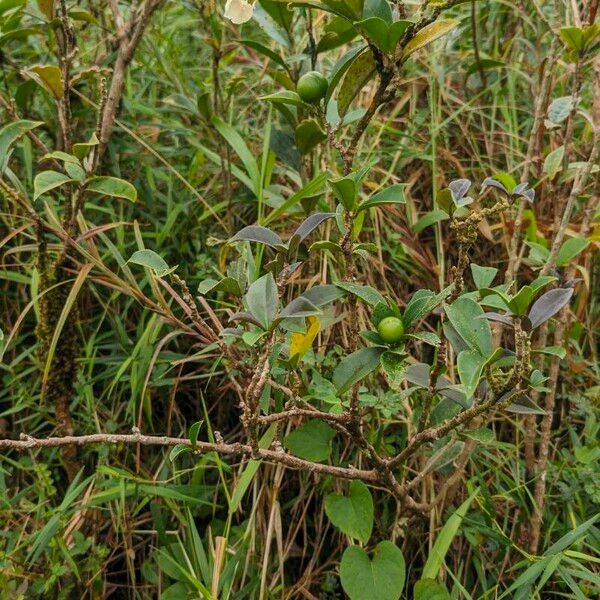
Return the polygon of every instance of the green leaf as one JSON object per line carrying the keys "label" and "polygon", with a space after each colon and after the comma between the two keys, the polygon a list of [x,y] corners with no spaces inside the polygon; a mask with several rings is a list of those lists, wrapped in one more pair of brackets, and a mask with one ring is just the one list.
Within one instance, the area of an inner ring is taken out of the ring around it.
{"label": "green leaf", "polygon": [[356,200],[358,192],[357,184],[355,183],[354,179],[348,176],[327,180],[330,186],[336,199],[343,205],[346,210],[353,210]]}
{"label": "green leaf", "polygon": [[[229,502],[229,509],[231,513],[236,512],[240,506],[241,502],[251,483],[262,461],[253,459],[250,459],[247,464],[238,480]],[[263,436],[259,440],[258,444],[260,449],[265,449],[270,447],[277,433],[277,424],[273,423],[269,427]]]}
{"label": "green leaf", "polygon": [[438,19],[417,32],[415,36],[404,46],[403,56],[406,57],[425,46],[445,35],[458,26],[460,22],[455,19]]}
{"label": "green leaf", "polygon": [[381,354],[387,349],[380,347],[370,347],[368,348],[363,348],[343,358],[334,371],[333,376],[333,382],[340,395],[349,390],[353,385],[365,377],[379,366]]}
{"label": "green leaf", "polygon": [[478,349],[472,349],[470,350],[465,350],[459,353],[457,359],[457,368],[459,375],[467,400],[471,398],[475,392],[479,383],[483,369],[486,363],[486,359],[480,354]]}
{"label": "green leaf", "polygon": [[336,216],[336,213],[330,212],[325,213],[314,213],[305,219],[296,229],[293,233],[288,243],[288,247],[295,251],[299,243],[304,241],[313,231],[326,221]]}
{"label": "green leaf", "polygon": [[97,19],[89,12],[83,9],[74,7],[69,10],[68,13],[71,18],[75,20],[80,21],[86,22],[92,24],[98,24]]}
{"label": "green leaf", "polygon": [[293,194],[282,204],[272,211],[264,221],[264,224],[268,224],[276,219],[280,216],[288,211],[301,201],[307,198],[312,198],[321,193],[323,189],[323,186],[327,178],[327,173],[320,173],[307,183],[299,190]]}
{"label": "green leaf", "polygon": [[204,421],[201,420],[194,423],[190,426],[188,435],[192,446],[196,446],[198,438],[199,433]]}
{"label": "green leaf", "polygon": [[408,367],[407,357],[404,353],[388,350],[381,355],[381,364],[389,384],[393,390],[399,390],[405,379],[406,372]]}
{"label": "green leaf", "polygon": [[554,99],[549,106],[547,116],[552,123],[559,124],[566,119],[571,111],[573,104],[573,96],[565,96]]}
{"label": "green leaf", "polygon": [[76,181],[64,174],[54,171],[43,171],[36,176],[34,180],[34,195],[33,199],[35,200],[42,195],[66,183],[70,183]]}
{"label": "green leaf", "polygon": [[582,238],[570,238],[563,242],[556,257],[556,264],[560,267],[565,266],[580,253],[587,248],[590,242],[589,240]]}
{"label": "green leaf", "polygon": [[372,287],[367,285],[362,285],[350,282],[336,282],[335,285],[339,288],[358,297],[369,305],[374,307],[381,303],[386,304],[385,298],[381,294],[381,293]]}
{"label": "green leaf", "polygon": [[186,444],[176,444],[171,450],[169,454],[169,461],[176,461],[177,457],[184,453],[190,453],[192,448]]}
{"label": "green leaf", "polygon": [[436,209],[427,213],[416,221],[412,226],[412,230],[417,234],[434,224],[449,218],[448,214],[444,210]]}
{"label": "green leaf", "polygon": [[90,192],[95,192],[100,194],[118,198],[122,198],[134,202],[137,200],[137,192],[134,186],[130,183],[122,179],[108,176],[96,176],[87,180],[86,185],[86,190]]}
{"label": "green leaf", "polygon": [[544,554],[546,556],[550,556],[563,551],[582,538],[595,523],[600,518],[600,514],[597,514],[572,530],[562,537],[554,544],[549,548],[548,548]]}
{"label": "green leaf", "polygon": [[376,72],[376,62],[370,49],[367,49],[354,59],[347,71],[337,96],[339,116],[344,116],[353,100],[364,86],[373,76]]}
{"label": "green leaf", "polygon": [[72,151],[75,156],[81,160],[85,158],[93,147],[99,144],[99,141],[95,132],[91,136],[89,141],[85,142],[77,143],[73,144]]}
{"label": "green leaf", "polygon": [[535,295],[535,291],[530,286],[526,285],[521,288],[518,293],[511,298],[509,305],[511,312],[517,316],[521,316],[525,314],[529,306]]}
{"label": "green leaf", "polygon": [[[270,48],[256,41],[247,39],[243,39],[238,41],[245,46],[252,48],[270,59],[275,63],[284,68],[288,72],[290,70],[285,61],[279,54]],[[267,99],[263,97],[262,99]]]}
{"label": "green leaf", "polygon": [[319,144],[327,138],[326,133],[325,133],[316,119],[311,118],[302,121],[298,126],[295,131],[296,146],[301,154],[307,154]]}
{"label": "green leaf", "polygon": [[563,359],[566,355],[566,349],[561,346],[546,346],[546,347],[534,349],[532,352],[541,354],[545,354],[553,356],[557,356],[558,358]]}
{"label": "green leaf", "polygon": [[284,446],[292,453],[297,456],[306,460],[317,462],[322,462],[328,459],[331,453],[331,442],[335,436],[336,432],[327,423],[317,420],[309,420],[293,431],[285,437]]}
{"label": "green leaf", "polygon": [[405,580],[405,562],[401,551],[396,545],[389,541],[382,541],[375,548],[371,560],[365,550],[356,546],[351,546],[347,548],[342,557],[340,568],[340,577],[343,589],[351,600],[398,600],[401,596]]}
{"label": "green leaf", "polygon": [[437,294],[425,289],[417,290],[413,295],[407,304],[404,313],[403,320],[406,330],[410,329],[414,325],[429,312],[438,306],[451,292],[453,286],[448,286]]}
{"label": "green leaf", "polygon": [[543,171],[548,177],[551,181],[562,169],[562,166],[565,149],[565,145],[561,145],[546,156],[543,167]]}
{"label": "green leaf", "polygon": [[584,35],[582,29],[575,27],[562,27],[559,31],[559,35],[565,44],[569,49],[577,52],[581,52],[584,48]]}
{"label": "green leaf", "polygon": [[208,279],[200,283],[198,287],[198,294],[205,295],[210,292],[223,291],[238,296],[243,295],[238,281],[232,277],[227,276],[220,280]]}
{"label": "green leaf", "polygon": [[234,128],[217,117],[212,117],[211,122],[239,157],[245,168],[248,176],[252,182],[254,194],[258,194],[261,183],[260,171],[256,160],[241,136]]}
{"label": "green leaf", "polygon": [[[510,310],[510,304],[511,298],[503,291],[497,287],[495,288],[482,288],[478,291],[481,298],[481,303],[486,306],[497,308],[504,310]],[[502,289],[506,289],[505,285]]]}
{"label": "green leaf", "polygon": [[494,431],[486,427],[482,427],[474,430],[465,430],[461,432],[461,435],[468,438],[484,444],[489,444],[494,442],[496,438],[495,437]]}
{"label": "green leaf", "polygon": [[325,104],[327,105],[335,89],[351,65],[356,56],[365,50],[366,46],[363,44],[355,47],[344,53],[334,66],[329,77],[329,84],[326,96],[325,97]]}
{"label": "green leaf", "polygon": [[283,90],[272,94],[260,97],[259,99],[270,102],[274,104],[283,104],[302,108],[306,110],[309,110],[309,105],[303,101],[296,92],[289,90]]}
{"label": "green leaf", "polygon": [[11,145],[27,132],[38,127],[44,123],[40,121],[20,120],[6,125],[0,129],[0,169],[5,158]]}
{"label": "green leaf", "polygon": [[407,20],[400,20],[388,25],[382,18],[376,17],[371,17],[355,23],[355,27],[360,31],[362,35],[373,43],[379,49],[389,54],[393,54],[401,37],[412,22]]}
{"label": "green leaf", "polygon": [[268,273],[251,284],[245,297],[246,303],[251,313],[258,321],[265,330],[269,329],[277,313],[279,302],[277,286],[272,273]]}
{"label": "green leaf", "polygon": [[164,260],[164,259],[155,252],[149,249],[143,249],[135,252],[131,257],[128,262],[152,269],[157,275],[162,275],[167,273],[170,269],[169,265]]}
{"label": "green leaf", "polygon": [[423,331],[421,332],[417,332],[406,334],[406,337],[418,340],[432,346],[439,346],[441,342],[440,338],[436,333],[432,332],[427,332]]}
{"label": "green leaf", "polygon": [[342,496],[335,494],[328,494],[325,499],[325,512],[332,523],[345,534],[366,543],[369,539],[372,531],[374,510],[372,497],[368,487],[362,481],[356,480],[350,483],[348,496]]}
{"label": "green leaf", "polygon": [[368,199],[360,204],[357,210],[357,212],[363,211],[373,207],[390,204],[405,204],[404,190],[407,184],[395,184],[373,195]]}
{"label": "green leaf", "polygon": [[[536,404],[527,396],[523,395],[505,409],[508,412],[512,412],[518,414],[529,414],[544,415],[545,411]],[[507,392],[510,394],[511,392]]]}
{"label": "green leaf", "polygon": [[420,579],[415,585],[413,592],[414,600],[451,600],[451,597],[444,585],[439,583],[432,579]]}
{"label": "green leaf", "polygon": [[490,286],[498,272],[498,268],[488,267],[483,267],[472,263],[470,266],[473,279],[477,289],[486,288]]}
{"label": "green leaf", "polygon": [[368,18],[375,17],[380,18],[384,23],[391,24],[393,19],[392,11],[388,0],[364,0],[362,13],[362,17],[366,19]]}
{"label": "green leaf", "polygon": [[475,490],[469,497],[449,518],[438,535],[421,574],[422,579],[431,579],[435,580],[438,576],[443,562],[452,542],[458,531],[459,527],[467,512],[478,490]]}
{"label": "green leaf", "polygon": [[450,305],[445,305],[445,310],[449,320],[457,332],[461,337],[472,349],[476,349],[484,357],[489,357],[493,352],[493,344],[492,335],[489,323],[483,318],[484,312],[482,308],[473,300],[463,295]]}
{"label": "green leaf", "polygon": [[255,345],[259,340],[267,334],[267,332],[259,328],[256,328],[242,333],[242,339],[247,345],[251,347]]}

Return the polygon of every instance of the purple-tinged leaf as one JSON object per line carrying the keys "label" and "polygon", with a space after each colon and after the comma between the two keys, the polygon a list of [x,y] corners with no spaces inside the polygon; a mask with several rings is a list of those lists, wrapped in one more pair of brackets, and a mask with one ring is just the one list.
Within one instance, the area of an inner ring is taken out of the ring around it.
{"label": "purple-tinged leaf", "polygon": [[241,311],[235,313],[230,316],[229,321],[237,321],[248,322],[254,324],[262,329],[263,325],[249,312],[245,311]]}
{"label": "purple-tinged leaf", "polygon": [[301,223],[294,233],[292,237],[298,236],[300,241],[304,240],[313,231],[321,224],[325,221],[335,216],[335,213],[332,212],[328,213],[316,213],[310,216]]}
{"label": "purple-tinged leaf", "polygon": [[495,312],[486,312],[486,313],[477,318],[484,318],[490,321],[499,322],[503,323],[507,325],[512,326],[513,324],[513,320],[511,316],[507,314],[502,314]]}
{"label": "purple-tinged leaf", "polygon": [[228,242],[244,241],[248,241],[262,243],[274,248],[279,246],[283,246],[283,242],[280,237],[269,229],[258,225],[251,225],[244,228],[235,234]]}
{"label": "purple-tinged leaf", "polygon": [[568,304],[574,292],[573,288],[557,288],[547,292],[535,301],[531,308],[528,317],[531,323],[531,328],[536,328],[559,312],[562,308]]}
{"label": "purple-tinged leaf", "polygon": [[489,177],[484,180],[481,187],[494,187],[500,190],[504,193],[508,195],[510,195],[510,193],[504,185],[495,179],[491,177]]}
{"label": "purple-tinged leaf", "polygon": [[452,194],[453,198],[455,202],[463,198],[471,186],[471,181],[467,179],[458,179],[451,182],[448,186]]}
{"label": "purple-tinged leaf", "polygon": [[284,318],[300,317],[304,317],[321,314],[322,311],[306,298],[302,296],[300,296],[286,305],[280,313],[280,316]]}

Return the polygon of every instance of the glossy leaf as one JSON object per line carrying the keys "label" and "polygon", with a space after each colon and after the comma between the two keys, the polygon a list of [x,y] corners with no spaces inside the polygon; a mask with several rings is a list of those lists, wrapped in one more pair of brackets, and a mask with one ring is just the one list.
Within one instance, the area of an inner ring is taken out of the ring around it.
{"label": "glossy leaf", "polygon": [[340,88],[337,99],[338,105],[338,111],[341,117],[345,115],[353,100],[368,81],[372,78],[376,71],[376,64],[371,50],[367,49],[356,57],[348,69]]}
{"label": "glossy leaf", "polygon": [[125,180],[113,177],[97,176],[87,180],[86,185],[86,190],[89,192],[94,192],[113,197],[121,198],[135,202],[137,199],[137,192],[134,186]]}
{"label": "glossy leaf", "polygon": [[377,289],[367,285],[362,285],[351,282],[336,282],[335,285],[339,288],[358,297],[369,305],[374,307],[381,303],[385,304],[385,299]]}
{"label": "glossy leaf", "polygon": [[404,189],[407,184],[395,184],[373,195],[368,199],[360,204],[357,210],[357,212],[363,211],[373,207],[391,204],[405,204]]}
{"label": "glossy leaf", "polygon": [[0,130],[0,169],[5,157],[7,154],[11,145],[27,132],[37,128],[44,123],[40,121],[21,120],[6,124]]}
{"label": "glossy leaf", "polygon": [[404,48],[403,55],[406,57],[443,36],[451,31],[458,26],[460,22],[454,19],[437,19],[437,20],[421,29],[408,43]]}
{"label": "glossy leaf", "polygon": [[295,134],[296,145],[300,154],[307,154],[327,138],[326,134],[317,120],[311,118],[303,121],[296,127]]}
{"label": "glossy leaf", "polygon": [[24,68],[23,73],[51,94],[57,100],[63,97],[64,89],[60,67],[53,65],[36,65],[25,69]]}
{"label": "glossy leaf", "polygon": [[65,184],[74,182],[75,180],[64,174],[54,171],[44,171],[35,176],[34,182],[34,195],[33,199],[35,200],[44,194],[56,188]]}

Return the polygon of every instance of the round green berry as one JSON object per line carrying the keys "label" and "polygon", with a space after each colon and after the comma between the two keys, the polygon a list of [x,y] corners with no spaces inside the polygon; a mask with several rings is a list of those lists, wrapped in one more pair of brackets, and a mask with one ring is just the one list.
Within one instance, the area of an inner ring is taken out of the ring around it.
{"label": "round green berry", "polygon": [[316,103],[325,97],[328,87],[327,79],[320,73],[316,71],[310,71],[299,78],[297,85],[296,90],[301,99],[305,102],[310,103]]}
{"label": "round green berry", "polygon": [[397,343],[401,340],[404,334],[404,327],[401,319],[393,316],[389,316],[381,320],[378,326],[378,332],[383,341],[389,344]]}

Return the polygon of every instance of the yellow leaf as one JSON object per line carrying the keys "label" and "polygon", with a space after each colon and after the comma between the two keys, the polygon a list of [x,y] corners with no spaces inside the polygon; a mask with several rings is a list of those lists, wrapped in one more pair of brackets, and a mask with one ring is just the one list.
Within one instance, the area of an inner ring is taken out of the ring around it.
{"label": "yellow leaf", "polygon": [[54,18],[54,0],[38,0],[37,2],[39,10],[43,13],[46,18],[50,21]]}
{"label": "yellow leaf", "polygon": [[459,24],[459,21],[455,19],[441,19],[428,25],[419,31],[408,43],[404,48],[403,55],[405,57],[409,55],[446,34],[453,29]]}
{"label": "yellow leaf", "polygon": [[290,349],[290,359],[296,359],[295,362],[297,364],[311,347],[313,342],[317,335],[320,329],[320,323],[317,317],[309,315],[308,320],[309,325],[306,333],[295,332],[291,334]]}
{"label": "yellow leaf", "polygon": [[53,95],[56,99],[60,99],[63,95],[64,89],[61,72],[57,66],[53,65],[36,65],[34,66],[23,70],[23,73]]}

